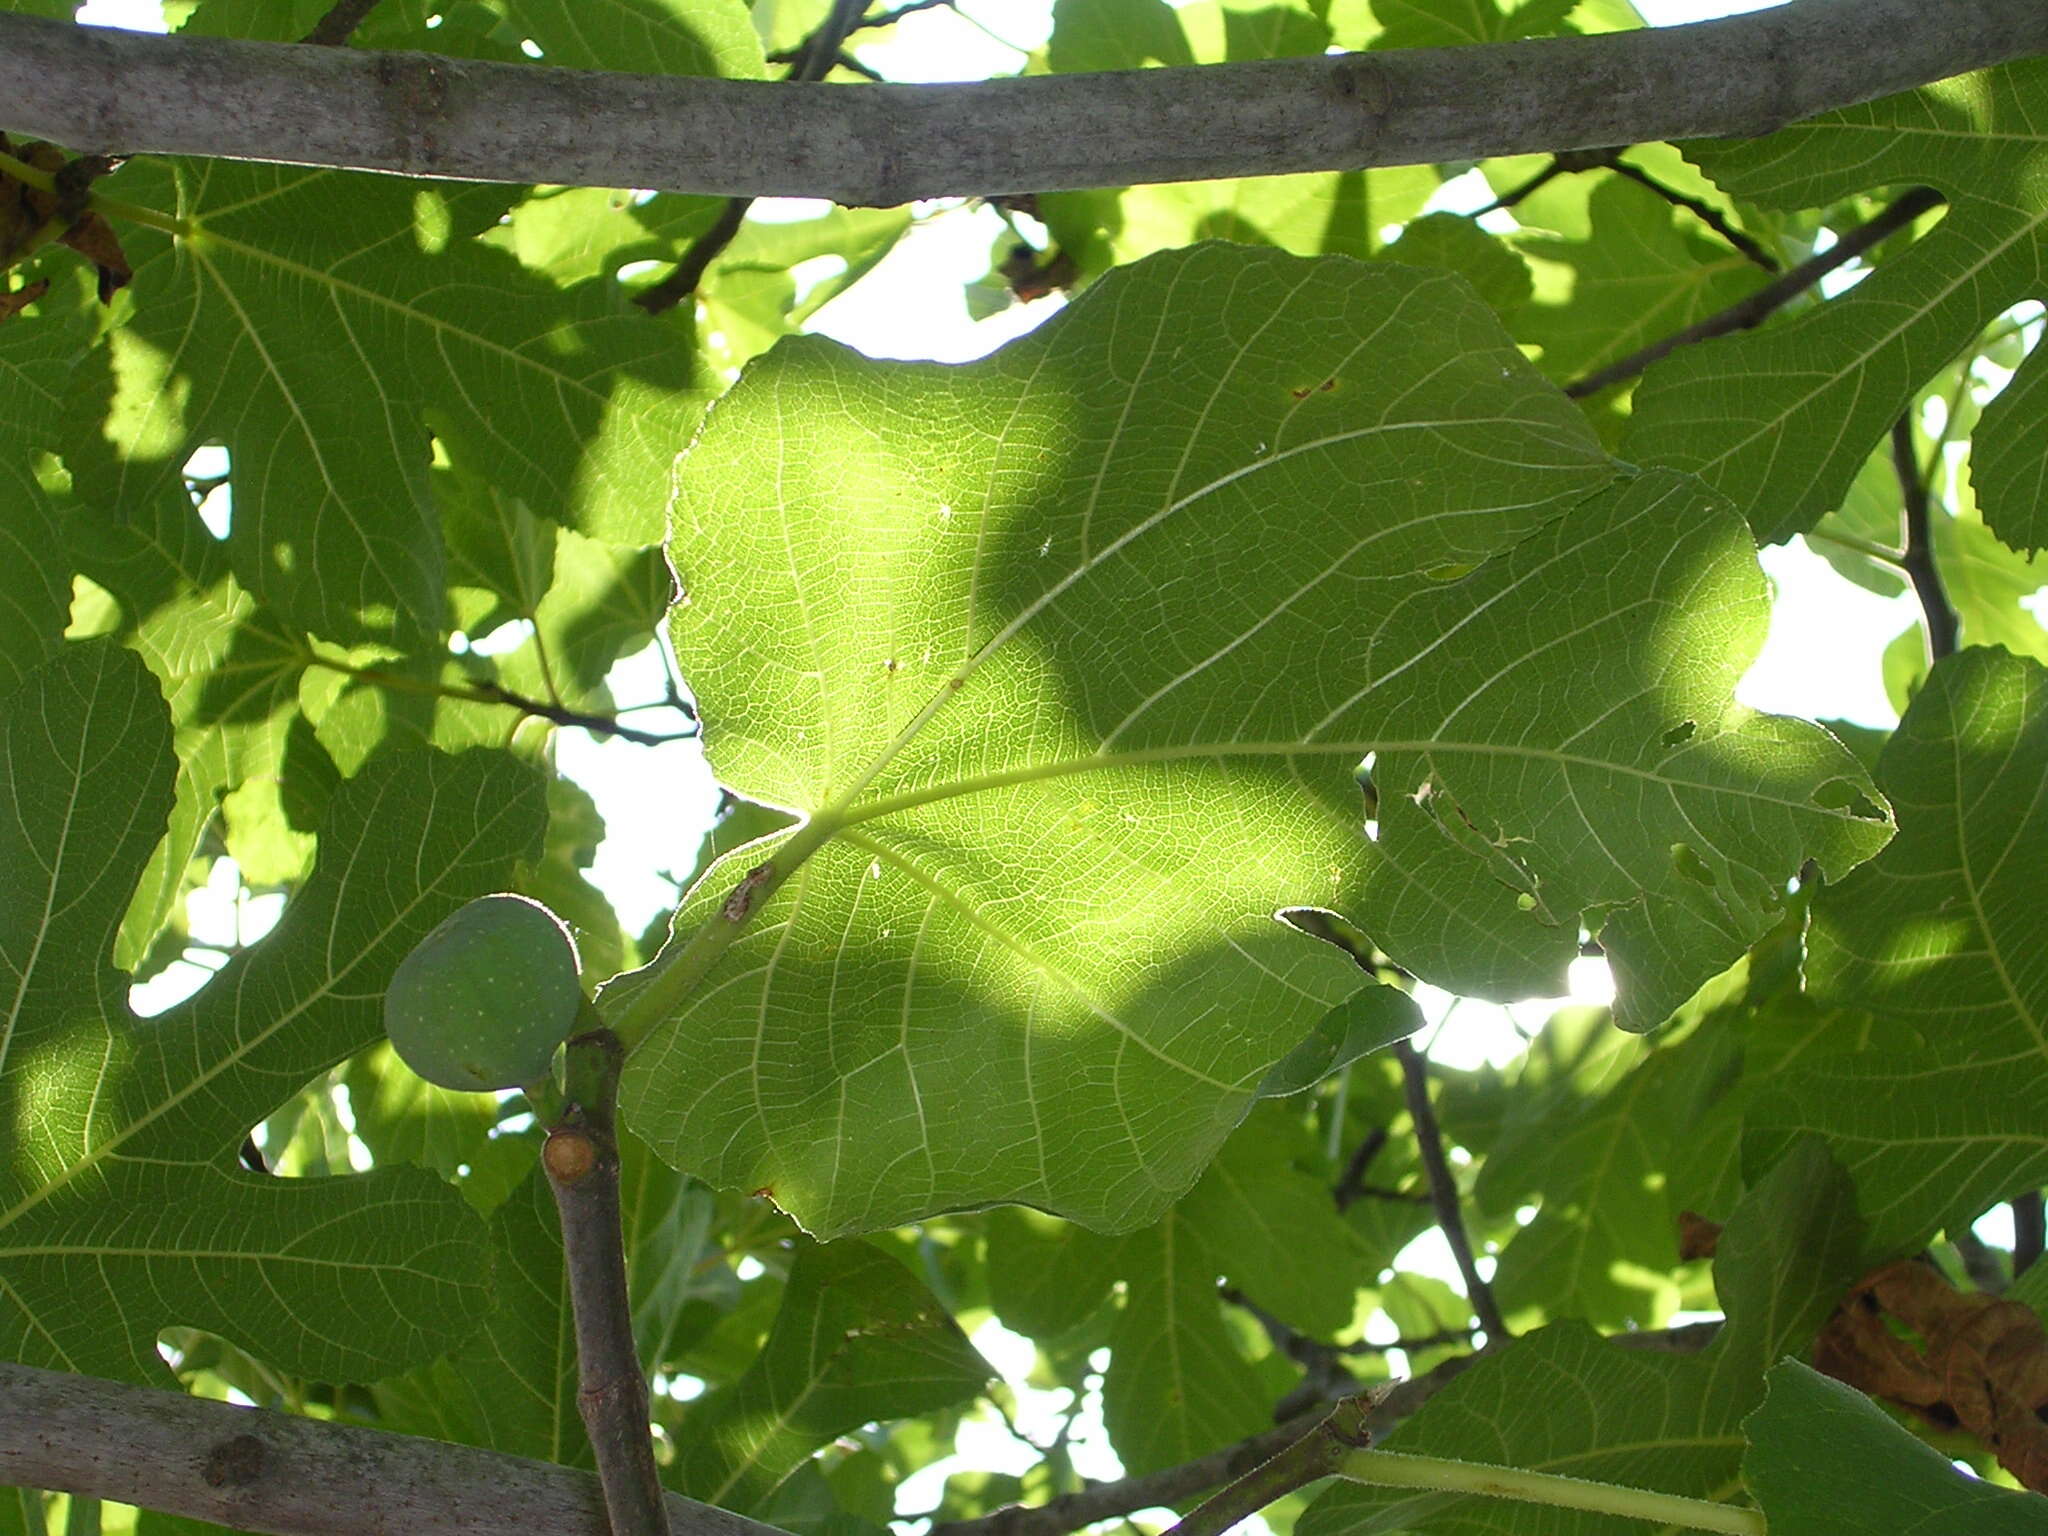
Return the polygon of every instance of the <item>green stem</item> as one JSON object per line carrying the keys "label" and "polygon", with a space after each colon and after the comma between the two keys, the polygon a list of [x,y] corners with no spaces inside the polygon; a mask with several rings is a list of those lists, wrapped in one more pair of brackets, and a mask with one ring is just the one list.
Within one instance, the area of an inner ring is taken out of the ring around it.
{"label": "green stem", "polygon": [[32,188],[48,193],[54,193],[56,189],[54,176],[4,152],[0,152],[0,172]]}
{"label": "green stem", "polygon": [[1903,571],[1905,557],[1903,552],[1851,534],[1813,530],[1808,530],[1804,536],[1808,543],[1830,543]]}
{"label": "green stem", "polygon": [[152,228],[175,237],[191,239],[198,231],[197,223],[149,207],[95,193],[90,199],[90,208],[106,217]]}
{"label": "green stem", "polygon": [[1166,1536],[1221,1536],[1260,1510],[1309,1484],[1339,1471],[1367,1438],[1366,1422],[1373,1404],[1369,1397],[1361,1396],[1342,1401],[1298,1439],[1212,1495],[1170,1529]]}
{"label": "green stem", "polygon": [[1441,1458],[1370,1449],[1351,1452],[1336,1470],[1340,1476],[1363,1483],[1502,1498],[1611,1515],[1732,1536],[1766,1536],[1766,1521],[1759,1511],[1703,1500],[1576,1478]]}
{"label": "green stem", "polygon": [[[87,205],[104,216],[150,227],[175,236],[190,236],[194,227],[187,221],[154,209],[93,193]],[[0,151],[0,173],[31,188],[53,194],[57,191],[56,179],[51,173],[40,170],[12,155]]]}
{"label": "green stem", "polygon": [[799,867],[840,829],[841,820],[821,814],[799,827],[787,840],[775,847],[770,859],[750,870],[732,890],[719,910],[710,914],[670,958],[660,962],[626,998],[617,1015],[607,1021],[628,1056],[657,1024],[670,1017],[744,930],[750,918]]}

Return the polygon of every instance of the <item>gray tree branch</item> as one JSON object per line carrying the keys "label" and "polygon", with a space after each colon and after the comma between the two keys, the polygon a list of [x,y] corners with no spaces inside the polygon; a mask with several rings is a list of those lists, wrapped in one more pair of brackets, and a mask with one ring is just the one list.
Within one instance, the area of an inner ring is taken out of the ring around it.
{"label": "gray tree branch", "polygon": [[689,193],[817,196],[852,205],[888,205],[936,195],[991,194],[1446,161],[1717,135],[1748,135],[1979,67],[2048,51],[2048,4],[2026,0],[1793,0],[1776,9],[1682,27],[1452,49],[1416,49],[1189,68],[1044,76],[944,85],[805,84],[602,73],[397,53],[126,33],[13,14],[0,15],[0,127],[88,152],[187,154],[495,181],[637,187]]}
{"label": "gray tree branch", "polygon": [[[129,1503],[243,1530],[293,1536],[358,1536],[367,1531],[406,1531],[411,1536],[607,1536],[609,1526],[598,1480],[589,1472],[448,1443],[259,1410],[0,1361],[0,1485],[57,1490]],[[669,1493],[664,1500],[673,1536],[781,1536],[772,1527]]]}

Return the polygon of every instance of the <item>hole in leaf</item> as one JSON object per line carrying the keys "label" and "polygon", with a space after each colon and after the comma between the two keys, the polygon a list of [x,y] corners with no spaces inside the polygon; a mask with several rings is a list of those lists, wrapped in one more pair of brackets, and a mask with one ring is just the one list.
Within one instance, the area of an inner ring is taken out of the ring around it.
{"label": "hole in leaf", "polygon": [[1662,737],[1662,743],[1667,746],[1675,746],[1689,740],[1696,733],[1696,722],[1688,719],[1666,731]]}
{"label": "hole in leaf", "polygon": [[1883,807],[1870,799],[1854,781],[1846,778],[1838,778],[1827,781],[1817,788],[1812,797],[1815,805],[1827,809],[1845,811],[1855,818],[1882,822],[1888,819]]}
{"label": "hole in leaf", "polygon": [[225,541],[232,527],[231,457],[224,444],[207,444],[195,449],[183,467],[182,474],[198,515],[213,538]]}

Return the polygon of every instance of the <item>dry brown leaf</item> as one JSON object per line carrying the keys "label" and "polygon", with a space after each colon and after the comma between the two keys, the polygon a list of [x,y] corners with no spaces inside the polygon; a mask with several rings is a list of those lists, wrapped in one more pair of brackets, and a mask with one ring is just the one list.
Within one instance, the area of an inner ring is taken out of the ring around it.
{"label": "dry brown leaf", "polygon": [[2040,1415],[2048,1405],[2048,1331],[2030,1307],[1981,1293],[1957,1291],[1938,1270],[1919,1260],[1904,1260],[1873,1271],[1854,1287],[1816,1341],[1815,1367],[1869,1394],[1908,1409],[1936,1427],[1967,1432],[1984,1444],[2023,1486],[2048,1493],[2048,1426]]}
{"label": "dry brown leaf", "polygon": [[92,179],[106,170],[110,163],[97,156],[68,161],[57,147],[39,141],[16,146],[0,133],[0,150],[57,179],[53,192],[31,187],[0,170],[0,269],[11,267],[52,238],[90,260],[96,269],[98,298],[105,305],[133,274],[112,225],[85,205]]}

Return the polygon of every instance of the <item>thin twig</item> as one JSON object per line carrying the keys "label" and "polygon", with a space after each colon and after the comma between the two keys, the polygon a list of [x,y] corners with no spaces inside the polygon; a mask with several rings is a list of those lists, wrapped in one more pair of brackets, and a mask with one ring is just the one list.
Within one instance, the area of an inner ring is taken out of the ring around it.
{"label": "thin twig", "polygon": [[1367,1192],[1364,1177],[1371,1164],[1389,1140],[1390,1132],[1384,1127],[1377,1127],[1363,1138],[1331,1191],[1336,1207],[1341,1213]]}
{"label": "thin twig", "polygon": [[929,1536],[1055,1536],[1147,1508],[1172,1507],[1260,1465],[1322,1421],[1326,1410],[1319,1409],[1189,1462],[1148,1475],[1095,1484],[1034,1506],[1011,1505],[976,1519],[935,1524]]}
{"label": "thin twig", "polygon": [[1473,211],[1471,217],[1476,219],[1490,213],[1512,209],[1529,196],[1560,175],[1566,173],[1566,167],[1554,156],[1546,165],[1521,182],[1499,195],[1491,202]]}
{"label": "thin twig", "polygon": [[1213,1495],[1169,1529],[1167,1536],[1221,1536],[1277,1500],[1335,1472],[1352,1453],[1367,1444],[1366,1424],[1371,1400],[1354,1396],[1334,1405],[1308,1431]]}
{"label": "thin twig", "polygon": [[2048,1237],[2048,1221],[2044,1221],[2044,1206],[2042,1192],[2035,1190],[2016,1197],[2011,1201],[2015,1232],[2013,1255],[2013,1270],[2015,1277],[2026,1273],[2043,1255],[2044,1237]]}
{"label": "thin twig", "polygon": [[356,29],[376,5],[379,0],[338,0],[315,25],[302,41],[307,44],[319,46],[338,46],[346,44]]}
{"label": "thin twig", "polygon": [[506,706],[559,725],[578,727],[644,745],[659,745],[698,736],[694,713],[684,710],[693,723],[689,729],[673,732],[651,732],[624,725],[613,716],[580,711],[525,695],[488,680],[461,685],[442,684],[379,669],[353,666],[324,655],[307,653],[306,662],[394,692],[420,693],[470,702]]}
{"label": "thin twig", "polygon": [[740,230],[755,199],[749,196],[728,198],[711,226],[694,240],[672,270],[659,281],[635,295],[631,301],[651,315],[665,312],[695,292],[712,262],[727,249]]}
{"label": "thin twig", "polygon": [[1274,1418],[1286,1423],[1320,1405],[1352,1396],[1360,1390],[1360,1382],[1344,1362],[1350,1356],[1381,1355],[1397,1349],[1409,1354],[1453,1344],[1470,1346],[1474,1330],[1469,1326],[1453,1327],[1384,1344],[1361,1340],[1345,1343],[1330,1343],[1300,1332],[1254,1302],[1235,1286],[1224,1286],[1217,1293],[1224,1300],[1245,1310],[1258,1322],[1275,1348],[1303,1368],[1304,1377],[1275,1407]]}
{"label": "thin twig", "polygon": [[584,728],[600,735],[607,735],[645,745],[658,745],[696,737],[699,733],[695,727],[671,732],[653,732],[623,725],[614,716],[580,711],[530,698],[493,683],[477,684],[475,697],[481,702],[495,702],[519,709],[523,713],[561,725]]}
{"label": "thin twig", "polygon": [[833,67],[855,75],[872,83],[884,83],[886,78],[881,72],[862,62],[848,51],[842,48],[834,57]]}
{"label": "thin twig", "polygon": [[1927,483],[1921,473],[1914,443],[1910,415],[1901,415],[1893,424],[1890,438],[1892,461],[1901,488],[1905,547],[1902,563],[1921,608],[1930,662],[1936,662],[1956,651],[1959,632],[1958,616],[1945,593],[1935,561],[1931,529],[1932,508]]}
{"label": "thin twig", "polygon": [[1585,398],[1636,376],[1679,347],[1755,326],[1828,275],[1944,201],[1940,193],[1924,186],[1904,193],[1885,210],[1820,253],[1744,299],[1566,386],[1564,393],[1574,398]]}
{"label": "thin twig", "polygon": [[864,17],[856,25],[855,30],[866,30],[883,28],[894,24],[914,13],[937,8],[955,9],[958,0],[909,0],[888,10]]}
{"label": "thin twig", "polygon": [[1495,211],[1510,210],[1558,176],[1614,166],[1623,150],[1619,147],[1600,147],[1565,151],[1554,154],[1543,168],[1497,197],[1494,201],[1474,211],[1471,217],[1476,218]]}
{"label": "thin twig", "polygon": [[[709,229],[695,239],[666,277],[635,295],[632,302],[650,314],[664,313],[695,293],[712,263],[729,247],[742,228],[755,198],[752,194],[730,197]],[[834,0],[829,13],[797,50],[784,81],[811,84],[823,80],[839,61],[846,36],[855,28],[867,0]]]}
{"label": "thin twig", "polygon": [[1462,1212],[1455,1178],[1445,1156],[1440,1128],[1430,1100],[1426,1058],[1407,1040],[1400,1040],[1393,1047],[1403,1073],[1405,1095],[1439,1226],[1461,1273],[1473,1312],[1491,1342],[1510,1337],[1488,1284],[1478,1272]]}
{"label": "thin twig", "polygon": [[1274,1406],[1273,1419],[1287,1423],[1315,1407],[1353,1395],[1361,1389],[1361,1383],[1345,1363],[1346,1347],[1332,1344],[1298,1331],[1268,1311],[1233,1286],[1219,1288],[1220,1298],[1244,1309],[1258,1322],[1275,1348],[1303,1369],[1303,1376]]}
{"label": "thin twig", "polygon": [[1356,1190],[1357,1196],[1392,1203],[1429,1204],[1432,1197],[1425,1191],[1413,1191],[1372,1184],[1359,1184]]}
{"label": "thin twig", "polygon": [[613,1536],[669,1536],[662,1489],[654,1457],[648,1387],[637,1357],[627,1282],[619,1188],[619,1158],[613,1111],[623,1051],[616,1036],[602,1027],[578,1036],[568,1046],[564,1111],[548,1133],[541,1160],[559,1212],[576,1336],[579,1373],[578,1407],[592,1446]]}
{"label": "thin twig", "polygon": [[[1158,1473],[1094,1484],[1035,1506],[1008,1506],[976,1519],[936,1524],[928,1536],[1057,1536],[1146,1508],[1173,1507],[1262,1463],[1322,1420],[1327,1409],[1321,1407],[1223,1449]],[[1374,1440],[1384,1440],[1394,1427],[1479,1361],[1501,1351],[1502,1340],[1477,1353],[1451,1357],[1420,1376],[1376,1390],[1365,1428]],[[1720,1331],[1721,1323],[1711,1321],[1667,1330],[1650,1330],[1614,1335],[1610,1341],[1618,1347],[1691,1354],[1705,1348]]]}
{"label": "thin twig", "polygon": [[1377,1344],[1361,1340],[1336,1347],[1348,1354],[1381,1354],[1397,1350],[1410,1355],[1454,1344],[1470,1344],[1475,1330],[1470,1325],[1443,1328],[1428,1334],[1400,1337],[1391,1343]]}
{"label": "thin twig", "polygon": [[2009,1283],[2002,1255],[1968,1228],[1964,1227],[1949,1234],[1949,1241],[1961,1261],[1965,1275],[1978,1291],[1987,1295],[2002,1295]]}
{"label": "thin twig", "polygon": [[1664,184],[1639,167],[1617,157],[1609,163],[1616,173],[1638,184],[1672,205],[1690,212],[1754,265],[1774,274],[1782,270],[1782,263],[1746,234],[1732,225],[1721,212],[1703,201]]}

